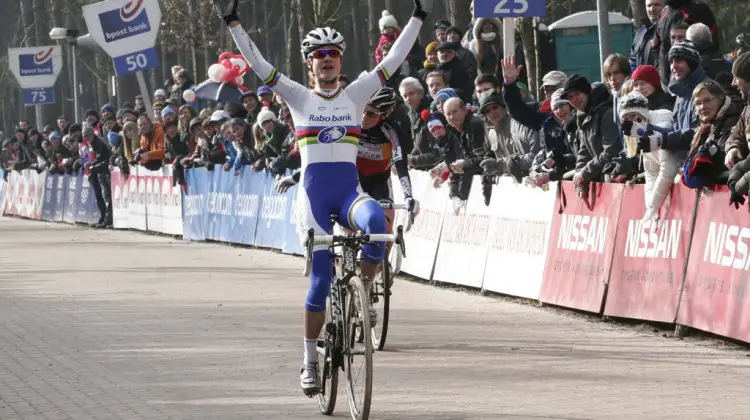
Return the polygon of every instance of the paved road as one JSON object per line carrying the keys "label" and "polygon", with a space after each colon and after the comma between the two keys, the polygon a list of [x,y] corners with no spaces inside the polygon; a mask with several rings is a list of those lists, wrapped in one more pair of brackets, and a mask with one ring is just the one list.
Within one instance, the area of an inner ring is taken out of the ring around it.
{"label": "paved road", "polygon": [[[320,419],[314,401],[300,395],[297,373],[301,356],[301,314],[307,281],[300,277],[302,260],[273,253],[212,244],[190,243],[129,232],[100,231],[0,217],[0,419]],[[747,351],[717,347],[715,343],[668,339],[610,324],[599,323],[525,305],[398,280],[395,291],[394,318],[387,352],[376,354],[373,419],[660,419],[745,418],[750,408],[747,390],[750,362]],[[349,417],[342,400],[335,417]]]}

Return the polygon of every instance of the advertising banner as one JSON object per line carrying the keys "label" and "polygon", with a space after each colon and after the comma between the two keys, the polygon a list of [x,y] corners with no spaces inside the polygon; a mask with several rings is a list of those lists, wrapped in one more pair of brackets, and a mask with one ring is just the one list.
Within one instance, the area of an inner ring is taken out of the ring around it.
{"label": "advertising banner", "polygon": [[516,183],[511,177],[501,177],[498,184],[493,187],[490,209],[492,217],[490,232],[489,248],[483,282],[484,289],[492,292],[538,300],[544,275],[544,268],[552,220],[553,209],[558,185],[550,182],[548,191]]}
{"label": "advertising banner", "polygon": [[289,194],[280,194],[275,191],[274,186],[275,180],[269,172],[265,172],[255,173],[254,176],[263,179],[264,188],[263,199],[261,200],[260,213],[258,220],[255,239],[255,246],[282,250],[284,244],[288,217],[287,213],[289,210]]}
{"label": "advertising banner", "polygon": [[[24,48],[12,48],[8,49],[8,54],[10,69],[22,89],[29,89],[53,87],[62,69],[63,65],[62,50],[60,46],[52,45],[44,46]],[[42,103],[47,101],[36,101],[32,103]]]}
{"label": "advertising banner", "polygon": [[88,178],[85,174],[79,174],[76,179],[76,214],[75,219],[76,223],[92,224],[96,223],[100,220],[101,216],[96,200],[94,190]]}
{"label": "advertising banner", "polygon": [[146,171],[143,166],[130,166],[130,175],[128,179],[129,200],[128,204],[130,228],[143,231],[146,231],[148,227],[147,222],[147,192],[146,179],[144,175]]}
{"label": "advertising banner", "polygon": [[244,166],[240,175],[238,175],[235,212],[232,221],[233,225],[229,235],[229,241],[233,243],[249,245],[254,245],[256,238],[256,232],[265,186],[265,175],[252,172],[252,168],[248,166]]}
{"label": "advertising banner", "polygon": [[[414,194],[420,202],[420,211],[410,231],[405,233],[406,256],[403,260],[401,268],[404,272],[430,281],[435,261],[444,215],[448,201],[448,186],[444,185],[439,188],[435,188],[428,173],[423,171],[410,171],[410,175]],[[399,211],[396,225],[401,224],[406,226],[406,211]],[[393,176],[393,185],[400,184]]]}
{"label": "advertising banner", "polygon": [[283,253],[289,254],[302,255],[305,253],[297,231],[296,218],[296,210],[297,196],[299,193],[299,185],[296,185],[286,192],[289,198],[289,208],[287,212],[287,220],[283,248]]}
{"label": "advertising banner", "polygon": [[77,175],[64,174],[63,177],[65,196],[63,217],[63,221],[66,223],[75,224],[75,218],[77,202],[76,199],[76,183]]}
{"label": "advertising banner", "polygon": [[207,234],[207,213],[208,191],[209,190],[208,179],[210,173],[204,168],[196,168],[186,170],[187,194],[183,193],[183,239],[188,240],[201,241],[206,240]]}
{"label": "advertising banner", "polygon": [[207,227],[206,239],[228,243],[233,224],[232,223],[235,214],[236,186],[238,182],[238,178],[231,172],[222,170],[218,165],[213,171],[209,171],[208,175],[209,181],[209,187],[207,203],[208,220]]}
{"label": "advertising banner", "polygon": [[433,280],[477,288],[481,288],[485,270],[491,221],[490,208],[484,204],[481,177],[475,176],[472,182],[470,193],[465,208],[460,209],[457,215],[450,201],[446,202],[445,215],[443,221],[433,276]]}
{"label": "advertising banner", "polygon": [[130,229],[129,215],[129,186],[128,179],[118,168],[114,168],[111,173],[112,206],[113,210],[113,227],[116,229]]}
{"label": "advertising banner", "polygon": [[597,313],[601,312],[607,280],[610,272],[622,196],[624,186],[620,184],[605,184],[591,183],[588,199],[578,198],[572,182],[564,181],[559,188],[553,215],[543,282],[540,297],[541,302]]}
{"label": "advertising banner", "polygon": [[748,209],[744,206],[738,209],[728,205],[730,194],[725,186],[717,193],[703,193],[700,197],[683,293],[678,312],[677,323],[750,343],[750,285],[748,273],[750,269],[750,224],[748,224]]}
{"label": "advertising banner", "polygon": [[677,183],[662,207],[659,221],[642,220],[645,210],[644,185],[629,185],[625,187],[618,225],[618,233],[615,242],[615,251],[606,299],[604,315],[669,323],[675,321],[690,243],[697,198],[694,191]]}
{"label": "advertising banner", "polygon": [[58,175],[46,175],[45,185],[44,200],[42,207],[42,220],[49,221],[54,221],[57,210],[58,199],[57,201],[58,190],[57,185],[60,178]]}

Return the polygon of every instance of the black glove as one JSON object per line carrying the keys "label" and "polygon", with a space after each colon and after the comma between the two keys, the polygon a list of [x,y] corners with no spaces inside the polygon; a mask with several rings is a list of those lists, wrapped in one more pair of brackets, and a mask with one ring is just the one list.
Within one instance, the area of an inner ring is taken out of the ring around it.
{"label": "black glove", "polygon": [[638,143],[637,150],[638,152],[649,153],[651,152],[651,138],[645,136],[643,137],[638,138]]}
{"label": "black glove", "polygon": [[744,205],[745,199],[743,195],[736,190],[736,182],[730,182],[728,185],[730,192],[730,198],[729,202],[730,206],[734,205],[735,209],[739,209],[740,206]]}
{"label": "black glove", "polygon": [[521,160],[518,155],[514,155],[509,157],[505,158],[506,164],[506,172],[514,177],[520,183],[522,182],[524,174],[521,165]]}
{"label": "black glove", "polygon": [[414,9],[413,14],[412,16],[417,18],[423,21],[425,20],[428,14],[422,7],[421,0],[414,0]]}
{"label": "black glove", "polygon": [[237,14],[238,0],[232,0],[232,7],[228,11],[219,5],[217,4],[221,2],[225,2],[228,0],[212,0],[212,4],[214,9],[220,18],[222,18],[227,25],[234,21],[239,21],[239,18]]}

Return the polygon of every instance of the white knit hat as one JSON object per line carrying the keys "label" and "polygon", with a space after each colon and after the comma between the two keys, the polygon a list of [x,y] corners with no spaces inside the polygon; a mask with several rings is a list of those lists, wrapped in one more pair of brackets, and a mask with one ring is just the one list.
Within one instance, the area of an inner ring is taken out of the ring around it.
{"label": "white knit hat", "polygon": [[563,93],[564,89],[560,88],[555,91],[552,96],[550,105],[553,111],[557,104],[565,104],[563,103],[571,104],[568,100],[563,97]]}
{"label": "white knit hat", "polygon": [[390,27],[391,28],[399,28],[398,23],[395,17],[387,10],[383,10],[382,15],[379,21],[379,27],[381,32],[386,28]]}
{"label": "white knit hat", "polygon": [[259,113],[256,120],[258,124],[262,124],[268,121],[277,119],[274,113],[274,112],[269,109],[264,107]]}
{"label": "white knit hat", "polygon": [[166,97],[166,93],[165,90],[161,89],[157,89],[154,93],[154,97],[159,97],[157,96]]}
{"label": "white knit hat", "polygon": [[643,117],[644,120],[649,121],[650,117],[648,106],[648,101],[640,92],[633,91],[621,99],[619,113],[621,120],[626,114],[636,113]]}

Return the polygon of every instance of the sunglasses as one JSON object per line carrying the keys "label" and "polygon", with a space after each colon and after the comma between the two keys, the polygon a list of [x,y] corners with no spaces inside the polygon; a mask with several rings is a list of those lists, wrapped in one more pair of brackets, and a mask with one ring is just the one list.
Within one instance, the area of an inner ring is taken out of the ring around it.
{"label": "sunglasses", "polygon": [[341,57],[342,53],[339,49],[319,49],[312,52],[309,56],[315,59],[321,59],[329,56],[334,59]]}
{"label": "sunglasses", "polygon": [[383,114],[379,112],[375,112],[367,110],[365,112],[364,110],[364,115],[369,118],[375,118]]}

